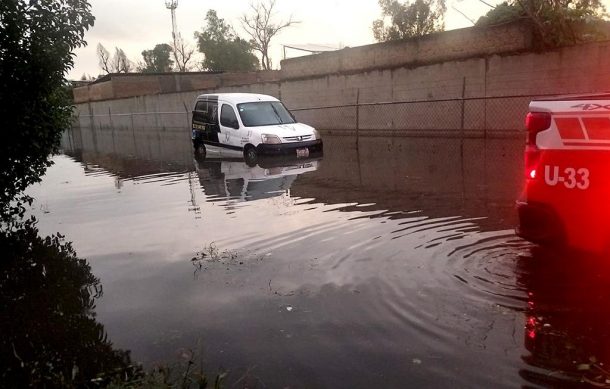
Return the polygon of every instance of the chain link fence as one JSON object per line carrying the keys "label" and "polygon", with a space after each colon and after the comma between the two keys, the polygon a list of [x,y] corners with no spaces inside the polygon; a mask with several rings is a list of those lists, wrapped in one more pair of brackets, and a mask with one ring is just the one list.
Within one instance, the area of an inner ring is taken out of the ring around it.
{"label": "chain link fence", "polygon": [[506,96],[502,97],[446,99],[423,101],[400,101],[326,106],[291,109],[298,120],[311,125],[327,133],[349,136],[414,137],[471,138],[509,138],[522,137],[524,130],[524,120],[530,101],[538,96]]}

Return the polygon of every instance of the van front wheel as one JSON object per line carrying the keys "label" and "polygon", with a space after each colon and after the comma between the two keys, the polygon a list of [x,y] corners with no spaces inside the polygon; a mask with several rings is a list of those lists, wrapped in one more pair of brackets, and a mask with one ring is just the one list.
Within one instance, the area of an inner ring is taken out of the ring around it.
{"label": "van front wheel", "polygon": [[251,145],[249,145],[244,148],[244,153],[243,151],[245,161],[247,165],[252,167],[256,165],[257,159],[257,154],[256,149]]}

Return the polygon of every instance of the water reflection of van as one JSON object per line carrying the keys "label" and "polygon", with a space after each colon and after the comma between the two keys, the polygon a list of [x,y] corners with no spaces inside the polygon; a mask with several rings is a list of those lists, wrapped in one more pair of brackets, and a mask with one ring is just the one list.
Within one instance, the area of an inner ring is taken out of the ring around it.
{"label": "water reflection of van", "polygon": [[196,169],[200,184],[207,196],[236,199],[243,201],[247,201],[275,197],[286,193],[299,175],[317,170],[320,164],[319,159],[297,160],[293,158],[291,160],[281,159],[270,159],[261,161],[255,166],[249,165],[240,159],[209,159],[196,161]]}
{"label": "water reflection of van", "polygon": [[302,123],[298,123],[295,118],[280,101],[271,96],[257,94],[237,93],[222,93],[218,94],[206,94],[198,96],[193,110],[192,127],[192,139],[195,152],[199,157],[213,155],[225,157],[244,157],[249,164],[253,164],[260,155],[278,154],[291,155],[297,157],[309,157],[310,154],[322,151],[323,145],[319,132],[312,127]]}

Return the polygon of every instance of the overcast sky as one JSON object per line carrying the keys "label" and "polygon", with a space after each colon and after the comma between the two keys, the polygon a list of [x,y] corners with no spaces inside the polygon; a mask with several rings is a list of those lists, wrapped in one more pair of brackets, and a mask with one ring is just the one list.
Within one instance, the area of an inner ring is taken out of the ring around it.
{"label": "overcast sky", "polygon": [[[112,53],[115,47],[121,47],[133,62],[141,61],[141,51],[152,48],[159,43],[168,43],[172,40],[170,11],[165,8],[165,0],[90,0],[93,13],[96,18],[95,25],[86,34],[87,46],[76,51],[75,67],[69,74],[69,78],[78,79],[85,73],[94,76],[101,74],[95,49],[99,42]],[[315,44],[330,45],[335,47],[358,46],[375,42],[371,27],[373,21],[382,15],[377,0],[277,0],[275,20],[286,20],[291,16],[300,23],[283,31],[272,40],[271,56],[274,68],[279,68],[283,44]],[[198,0],[180,0],[176,13],[179,32],[186,41],[195,47],[194,31],[201,31],[204,24],[204,18],[208,9],[215,9],[220,17],[233,25],[240,36],[246,36],[239,22],[240,16],[248,11],[251,0],[230,0],[220,1]],[[490,9],[479,0],[447,0],[446,30],[471,26],[471,22],[454,9],[456,8],[474,20]],[[289,51],[288,57],[300,55],[295,51]],[[485,0],[494,3],[500,0]]]}

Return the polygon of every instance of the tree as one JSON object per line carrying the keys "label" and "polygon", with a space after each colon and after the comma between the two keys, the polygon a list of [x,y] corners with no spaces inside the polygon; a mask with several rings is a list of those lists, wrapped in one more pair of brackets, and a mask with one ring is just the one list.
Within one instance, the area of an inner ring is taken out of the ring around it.
{"label": "tree", "polygon": [[216,11],[210,9],[206,16],[206,28],[201,32],[195,32],[195,37],[198,41],[198,49],[206,56],[201,67],[213,71],[250,71],[259,69],[259,63],[257,58],[252,52],[252,48],[248,42],[237,36],[233,28],[222,19],[218,17]]}
{"label": "tree", "polygon": [[71,95],[64,76],[73,66],[74,49],[85,45],[84,33],[95,23],[87,0],[56,0],[52,1],[4,0],[0,3],[0,92],[0,172],[0,217],[3,222],[11,218],[23,215],[23,208],[11,207],[10,202],[18,197],[25,200],[21,193],[30,185],[37,182],[50,164],[49,155],[58,151],[62,131],[71,125],[72,116]]}
{"label": "tree", "polygon": [[138,70],[145,73],[164,72],[170,72],[174,63],[171,58],[172,48],[170,45],[164,43],[162,44],[158,44],[151,50],[146,50],[142,51],[142,55],[144,63]]}
{"label": "tree", "polygon": [[130,73],[133,68],[133,64],[127,57],[123,50],[117,47],[115,49],[115,54],[113,58],[113,65],[116,73]]}
{"label": "tree", "polygon": [[476,25],[479,26],[484,26],[501,24],[511,22],[520,19],[524,17],[518,6],[512,5],[507,2],[504,2],[497,5],[489,11],[488,11],[486,15],[482,16],[477,20]]}
{"label": "tree", "polygon": [[110,54],[106,48],[100,43],[98,43],[96,50],[100,67],[104,73],[111,73],[113,72],[111,68],[111,61]]}
{"label": "tree", "polygon": [[[390,41],[421,36],[444,30],[444,15],[446,11],[446,7],[445,0],[416,0],[411,3],[402,3],[397,0],[379,0],[379,4],[382,9],[383,18],[373,21],[373,30],[374,36],[377,41]],[[389,18],[390,25],[386,25],[386,18]]]}
{"label": "tree", "polygon": [[511,0],[500,4],[479,19],[476,24],[480,26],[500,24],[521,19],[529,21],[534,28],[535,41],[540,48],[551,48],[585,41],[603,37],[600,27],[605,17],[605,8],[600,0]]}
{"label": "tree", "polygon": [[250,3],[251,15],[244,14],[241,19],[242,26],[251,39],[250,42],[253,48],[261,54],[261,63],[264,70],[270,70],[273,66],[268,52],[271,39],[275,36],[282,30],[290,26],[300,22],[292,20],[292,16],[286,21],[276,23],[272,22],[273,10],[275,6],[275,0],[266,0],[266,2],[260,2],[256,4]]}
{"label": "tree", "polygon": [[179,36],[175,41],[171,48],[172,48],[177,69],[180,72],[186,72],[190,71],[192,67],[190,63],[193,58],[194,50],[191,45],[188,44]]}
{"label": "tree", "polygon": [[111,57],[107,49],[99,42],[97,48],[97,53],[100,67],[105,74],[114,73],[127,73],[131,72],[133,68],[133,64],[127,57],[125,53],[121,48],[115,47],[115,54]]}

